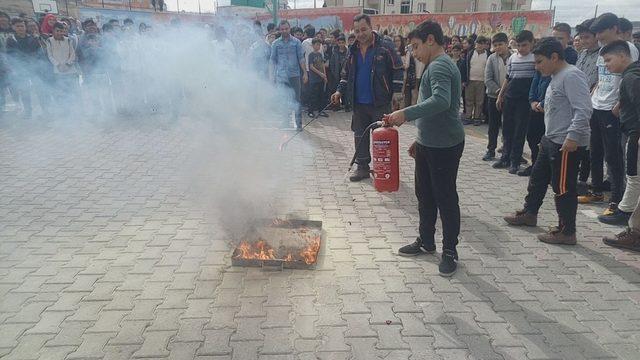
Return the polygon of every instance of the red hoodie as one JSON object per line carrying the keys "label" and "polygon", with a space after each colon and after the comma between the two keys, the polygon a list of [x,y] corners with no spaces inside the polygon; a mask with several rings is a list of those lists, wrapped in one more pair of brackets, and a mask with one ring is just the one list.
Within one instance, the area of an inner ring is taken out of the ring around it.
{"label": "red hoodie", "polygon": [[40,29],[41,34],[52,35],[53,31],[53,26],[49,25],[49,19],[54,18],[52,19],[57,20],[56,16],[53,14],[47,14],[43,19]]}

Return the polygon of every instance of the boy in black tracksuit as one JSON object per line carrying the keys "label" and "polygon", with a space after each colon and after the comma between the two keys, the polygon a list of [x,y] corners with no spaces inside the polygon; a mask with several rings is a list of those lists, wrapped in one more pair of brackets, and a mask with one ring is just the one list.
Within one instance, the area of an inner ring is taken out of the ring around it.
{"label": "boy in black tracksuit", "polygon": [[518,53],[512,55],[507,61],[507,78],[504,82],[496,103],[497,108],[503,112],[503,129],[504,145],[501,159],[493,164],[493,168],[509,168],[509,174],[517,174],[519,168],[528,127],[530,106],[528,96],[531,85],[535,72],[535,61],[531,50],[534,38],[532,33],[527,30],[522,30],[515,39],[518,45]]}

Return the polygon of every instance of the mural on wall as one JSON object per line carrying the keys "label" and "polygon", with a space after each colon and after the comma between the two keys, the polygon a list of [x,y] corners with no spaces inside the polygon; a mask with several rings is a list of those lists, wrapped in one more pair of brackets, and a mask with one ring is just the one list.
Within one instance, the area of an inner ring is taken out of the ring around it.
{"label": "mural on wall", "polygon": [[446,36],[475,34],[489,36],[499,32],[504,32],[513,37],[523,29],[532,31],[537,38],[550,35],[553,11],[544,11],[514,11],[498,12],[445,14],[441,13],[434,14],[406,15],[378,15],[372,16],[373,28],[380,32],[386,30],[390,33],[406,35],[423,21],[430,19],[438,21],[442,26]]}
{"label": "mural on wall", "polygon": [[[335,7],[329,8],[305,9],[293,9],[280,11],[279,16],[280,19],[286,19],[290,22],[291,26],[298,26],[302,27],[308,24],[312,24],[316,29],[324,28],[328,30],[337,29],[342,29],[347,32],[351,30],[353,23],[353,18],[362,12],[360,7],[345,7],[343,8]],[[256,17],[264,23],[272,22],[271,15],[261,15]]]}
{"label": "mural on wall", "polygon": [[[442,25],[445,35],[468,35],[473,33],[490,36],[498,32],[506,32],[510,37],[525,29],[532,31],[536,37],[542,37],[550,34],[553,11],[520,11],[469,13],[446,13],[424,14],[388,15],[371,15],[373,28],[379,32],[386,30],[390,33],[406,35],[421,22],[428,19],[433,19]],[[303,26],[311,23],[316,29],[325,28],[329,31],[333,29],[342,29],[346,32],[350,32],[353,25],[353,18],[360,13],[361,7],[337,8],[328,8],[286,10],[280,11],[279,18],[289,20],[291,26]],[[213,23],[217,20],[214,14],[202,14],[146,12],[91,8],[80,8],[81,18],[93,17],[99,20],[105,18],[116,18],[122,20],[128,17],[133,18],[136,23],[141,21],[150,22],[156,21],[165,22],[176,16],[187,22],[202,22]],[[271,14],[243,14],[237,13],[234,17],[253,20],[258,19],[262,21],[263,26],[272,21]],[[231,14],[226,14],[225,18],[229,18]]]}
{"label": "mural on wall", "polygon": [[116,19],[122,22],[123,20],[128,18],[133,20],[136,25],[143,22],[147,24],[160,23],[168,23],[172,18],[177,18],[186,23],[213,23],[215,19],[214,14],[195,14],[168,12],[164,12],[132,11],[83,7],[79,9],[80,19],[94,18],[100,25],[105,23],[111,19]]}

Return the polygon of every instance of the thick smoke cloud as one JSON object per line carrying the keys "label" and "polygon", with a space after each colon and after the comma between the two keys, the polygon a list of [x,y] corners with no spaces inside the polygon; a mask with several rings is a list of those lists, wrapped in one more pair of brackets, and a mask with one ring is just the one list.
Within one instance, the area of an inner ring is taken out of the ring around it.
{"label": "thick smoke cloud", "polygon": [[[82,136],[82,132],[125,130],[142,131],[162,129],[177,132],[189,140],[183,162],[176,170],[188,197],[207,210],[213,222],[225,228],[229,239],[238,240],[259,219],[284,216],[292,210],[286,194],[292,180],[290,171],[294,158],[300,160],[301,156],[293,156],[290,149],[300,151],[300,147],[290,147],[284,152],[279,151],[278,144],[293,132],[278,129],[284,125],[292,126],[292,94],[285,88],[274,85],[264,71],[267,67],[252,45],[264,42],[250,23],[226,22],[221,24],[237,48],[231,53],[217,41],[214,27],[173,25],[142,33],[102,34],[91,71],[83,73],[81,89],[73,87],[64,92],[51,81],[32,81],[35,95],[46,94],[47,101],[42,102],[45,115],[31,125],[33,129],[45,126],[52,132],[64,133],[71,139]],[[41,64],[34,64],[33,72],[42,71]],[[303,135],[294,141],[300,145]]]}

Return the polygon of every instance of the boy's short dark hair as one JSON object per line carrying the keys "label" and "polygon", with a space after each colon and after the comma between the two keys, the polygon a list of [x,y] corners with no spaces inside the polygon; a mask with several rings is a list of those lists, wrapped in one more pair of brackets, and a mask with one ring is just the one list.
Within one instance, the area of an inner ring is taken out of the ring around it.
{"label": "boy's short dark hair", "polygon": [[339,29],[334,29],[336,30],[331,31],[331,33],[330,33],[334,38],[338,38],[340,36],[341,32]]}
{"label": "boy's short dark hair", "polygon": [[111,19],[107,22],[112,25],[115,24],[119,24],[119,20],[115,19]]}
{"label": "boy's short dark hair", "polygon": [[299,33],[304,33],[302,29],[303,28],[301,28],[297,26],[291,28],[291,33],[295,34],[296,33],[301,32]]}
{"label": "boy's short dark hair", "polygon": [[104,32],[108,32],[113,30],[113,26],[111,24],[107,23],[102,25],[102,31]]}
{"label": "boy's short dark hair", "polygon": [[569,24],[565,23],[557,23],[554,27],[553,25],[553,30],[565,33],[570,37],[571,37],[571,27]]}
{"label": "boy's short dark hair", "polygon": [[564,60],[564,49],[562,45],[559,41],[552,37],[545,37],[538,42],[532,51],[534,55],[540,55],[550,59],[555,52],[560,60]]}
{"label": "boy's short dark hair", "polygon": [[625,33],[628,32],[633,31],[633,24],[626,18],[622,17],[620,18],[619,19],[618,28],[621,33]]}
{"label": "boy's short dark hair", "polygon": [[64,23],[57,21],[59,22],[57,22],[53,25],[53,29],[64,29],[65,27]]}
{"label": "boy's short dark hair", "polygon": [[268,32],[272,32],[275,28],[277,26],[273,23],[268,23],[267,26],[267,30]]}
{"label": "boy's short dark hair", "polygon": [[306,37],[310,38],[314,37],[316,33],[315,28],[314,26],[310,25],[306,26],[305,27],[304,32]]}
{"label": "boy's short dark hair", "polygon": [[603,56],[609,54],[624,55],[622,56],[631,57],[631,52],[629,47],[626,41],[622,40],[617,40],[610,43],[603,47],[600,51],[600,55]]}
{"label": "boy's short dark hair", "polygon": [[579,35],[585,33],[590,33],[594,35],[596,34],[591,30],[591,26],[596,18],[592,18],[586,20],[580,24],[576,26],[576,33]]}
{"label": "boy's short dark hair", "polygon": [[99,37],[95,34],[89,34],[86,36],[87,40],[97,40],[98,38]]}
{"label": "boy's short dark hair", "polygon": [[130,25],[134,24],[134,21],[132,19],[128,18],[123,21],[124,24],[128,24]]}
{"label": "boy's short dark hair", "polygon": [[603,13],[595,19],[591,25],[590,30],[594,33],[598,33],[611,28],[619,26],[619,18],[615,14],[611,13]]}
{"label": "boy's short dark hair", "polygon": [[635,39],[640,39],[640,30],[639,32],[633,33],[632,37]]}
{"label": "boy's short dark hair", "polygon": [[493,34],[492,41],[493,43],[500,42],[508,43],[509,42],[507,34],[503,33],[498,33],[494,35]]}
{"label": "boy's short dark hair", "polygon": [[280,27],[284,25],[286,25],[290,26],[290,23],[287,21],[289,20],[283,19],[279,22],[279,27]]}
{"label": "boy's short dark hair", "polygon": [[483,44],[487,44],[491,41],[486,37],[481,35],[477,37],[476,42],[476,43]]}
{"label": "boy's short dark hair", "polygon": [[516,36],[515,40],[517,43],[528,42],[534,42],[534,36],[532,32],[528,30],[523,30]]}
{"label": "boy's short dark hair", "polygon": [[326,34],[327,30],[325,28],[321,28],[317,31],[320,32],[325,32]]}
{"label": "boy's short dark hair", "polygon": [[11,25],[15,25],[19,23],[21,23],[25,25],[26,27],[26,23],[25,19],[21,18],[14,18],[12,19],[11,20]]}
{"label": "boy's short dark hair", "polygon": [[337,37],[337,41],[346,41],[346,39],[344,35],[342,34]]}
{"label": "boy's short dark hair", "polygon": [[409,40],[416,38],[424,42],[426,41],[429,35],[433,36],[435,42],[439,45],[444,45],[444,37],[443,32],[441,27],[438,23],[431,20],[426,20],[418,25],[418,26],[407,35]]}
{"label": "boy's short dark hair", "polygon": [[355,39],[356,38],[355,34],[349,34],[348,39]]}
{"label": "boy's short dark hair", "polygon": [[323,43],[322,42],[321,40],[317,38],[313,38],[312,41],[312,45],[319,44]]}
{"label": "boy's short dark hair", "polygon": [[360,14],[356,16],[355,16],[353,20],[354,23],[358,22],[362,20],[366,20],[365,21],[370,27],[371,25],[371,18],[366,14]]}

